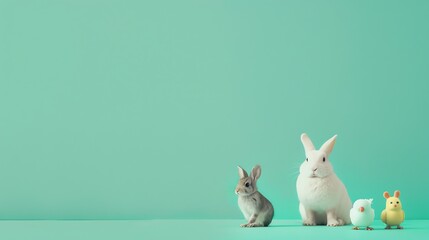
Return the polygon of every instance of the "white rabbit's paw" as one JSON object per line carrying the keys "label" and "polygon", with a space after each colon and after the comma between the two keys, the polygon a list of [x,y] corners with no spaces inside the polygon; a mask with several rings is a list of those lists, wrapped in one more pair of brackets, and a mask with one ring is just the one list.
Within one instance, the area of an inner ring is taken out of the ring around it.
{"label": "white rabbit's paw", "polygon": [[344,225],[344,221],[341,218],[337,219],[329,219],[328,217],[328,221],[327,226],[342,226]]}
{"label": "white rabbit's paw", "polygon": [[306,226],[315,226],[316,224],[315,220],[311,219],[307,219],[303,221],[303,225]]}
{"label": "white rabbit's paw", "polygon": [[342,223],[342,221],[334,220],[332,220],[328,222],[327,225],[328,226],[335,226],[333,227],[337,226],[341,226],[345,224]]}

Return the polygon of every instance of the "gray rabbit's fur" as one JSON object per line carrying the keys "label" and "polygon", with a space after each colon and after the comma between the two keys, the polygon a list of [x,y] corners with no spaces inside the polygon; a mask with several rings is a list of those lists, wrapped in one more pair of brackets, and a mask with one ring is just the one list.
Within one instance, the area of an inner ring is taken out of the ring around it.
{"label": "gray rabbit's fur", "polygon": [[261,174],[261,167],[258,165],[253,168],[250,176],[248,176],[247,172],[238,166],[240,179],[237,185],[235,192],[238,196],[238,204],[245,218],[248,222],[246,224],[242,224],[241,227],[259,227],[268,226],[271,222],[273,218],[274,214],[274,210],[271,202],[260,193],[257,188],[256,183]]}

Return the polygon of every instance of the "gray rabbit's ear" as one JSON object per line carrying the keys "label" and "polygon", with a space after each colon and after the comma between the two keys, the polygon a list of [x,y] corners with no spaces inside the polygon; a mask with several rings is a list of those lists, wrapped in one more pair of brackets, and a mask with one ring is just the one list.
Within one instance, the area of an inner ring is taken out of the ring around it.
{"label": "gray rabbit's ear", "polygon": [[260,165],[256,165],[252,170],[251,174],[251,178],[255,181],[260,177],[261,173],[261,169]]}
{"label": "gray rabbit's ear", "polygon": [[246,171],[242,168],[239,166],[237,166],[238,168],[239,177],[242,178],[248,177],[248,175]]}
{"label": "gray rabbit's ear", "polygon": [[315,150],[315,148],[311,140],[307,134],[306,133],[302,133],[301,136],[301,140],[304,147],[306,153],[307,152],[313,150]]}
{"label": "gray rabbit's ear", "polygon": [[336,141],[337,135],[334,135],[334,136],[325,142],[320,149],[321,151],[325,152],[328,157],[332,151]]}

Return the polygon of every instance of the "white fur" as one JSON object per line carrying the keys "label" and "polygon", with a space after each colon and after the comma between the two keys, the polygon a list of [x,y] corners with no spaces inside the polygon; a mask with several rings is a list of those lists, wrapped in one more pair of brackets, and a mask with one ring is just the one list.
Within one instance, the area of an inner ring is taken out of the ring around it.
{"label": "white fur", "polygon": [[352,206],[350,198],[344,185],[334,172],[333,168],[328,158],[332,150],[336,140],[336,135],[324,143],[319,150],[315,150],[314,146],[309,137],[303,132],[301,139],[305,149],[306,157],[300,168],[300,173],[297,179],[296,187],[300,204],[299,208],[304,225],[320,225],[337,226],[346,224],[350,224],[350,210]]}

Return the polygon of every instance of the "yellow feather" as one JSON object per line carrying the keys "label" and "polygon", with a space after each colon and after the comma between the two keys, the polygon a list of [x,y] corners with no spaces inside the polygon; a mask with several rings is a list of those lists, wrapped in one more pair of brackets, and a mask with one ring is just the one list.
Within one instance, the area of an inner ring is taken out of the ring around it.
{"label": "yellow feather", "polygon": [[383,210],[381,214],[381,219],[385,224],[386,222],[386,214],[387,216],[386,211],[387,210]]}

